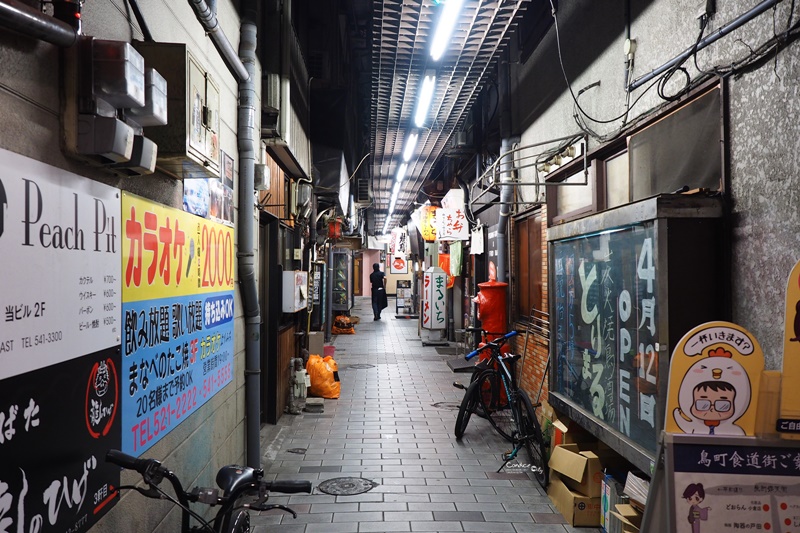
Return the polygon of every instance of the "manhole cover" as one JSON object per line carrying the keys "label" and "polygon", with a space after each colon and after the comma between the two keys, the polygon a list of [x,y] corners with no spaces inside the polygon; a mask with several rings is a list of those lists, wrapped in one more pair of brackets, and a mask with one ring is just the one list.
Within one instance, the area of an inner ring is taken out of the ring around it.
{"label": "manhole cover", "polygon": [[454,411],[460,409],[460,404],[452,402],[438,402],[431,405],[437,409],[453,410]]}
{"label": "manhole cover", "polygon": [[365,369],[374,368],[375,365],[369,364],[348,364],[346,365],[342,365],[338,368],[341,370],[346,369]]}
{"label": "manhole cover", "polygon": [[305,454],[307,451],[307,449],[301,448],[294,448],[292,449],[288,449],[287,451],[288,453],[299,454]]}
{"label": "manhole cover", "polygon": [[379,484],[367,479],[352,477],[343,477],[330,479],[323,482],[318,485],[318,489],[322,492],[332,495],[354,495],[368,492]]}

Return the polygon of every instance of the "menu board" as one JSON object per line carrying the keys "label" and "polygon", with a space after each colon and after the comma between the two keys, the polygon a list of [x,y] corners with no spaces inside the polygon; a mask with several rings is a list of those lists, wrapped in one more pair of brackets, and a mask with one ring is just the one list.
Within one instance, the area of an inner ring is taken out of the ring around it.
{"label": "menu board", "polygon": [[654,451],[656,447],[656,413],[664,408],[656,405],[658,394],[658,308],[657,265],[654,223],[649,221],[607,231],[552,242],[553,302],[552,325],[553,329],[554,377],[553,391],[604,426],[617,431],[647,450]]}
{"label": "menu board", "polygon": [[122,365],[122,451],[138,456],[155,444],[232,380],[234,351],[233,329],[234,307],[234,237],[232,228],[124,193],[122,199],[122,308],[123,314]]}

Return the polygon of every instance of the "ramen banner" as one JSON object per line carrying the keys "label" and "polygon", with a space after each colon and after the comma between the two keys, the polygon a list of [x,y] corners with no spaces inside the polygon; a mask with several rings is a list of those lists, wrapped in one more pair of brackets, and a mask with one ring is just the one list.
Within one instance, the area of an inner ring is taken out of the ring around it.
{"label": "ramen banner", "polygon": [[137,457],[151,447],[230,382],[233,376],[234,260],[234,233],[232,228],[123,192],[122,205],[122,317],[123,327],[122,350],[122,450]]}

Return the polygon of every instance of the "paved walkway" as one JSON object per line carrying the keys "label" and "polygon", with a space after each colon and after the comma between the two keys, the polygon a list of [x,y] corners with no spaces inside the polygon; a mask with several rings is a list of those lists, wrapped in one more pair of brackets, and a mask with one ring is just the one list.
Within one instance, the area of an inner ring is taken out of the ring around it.
{"label": "paved walkway", "polygon": [[[435,532],[456,531],[557,533],[597,531],[567,527],[537,483],[527,473],[510,467],[496,474],[508,445],[485,421],[473,416],[461,443],[452,435],[455,419],[463,392],[451,386],[454,380],[468,381],[468,374],[454,374],[445,362],[454,355],[440,355],[441,348],[422,345],[415,320],[395,319],[393,298],[380,321],[373,321],[369,298],[358,298],[352,314],[362,317],[354,335],[340,335],[333,338],[341,383],[341,397],[337,400],[325,400],[324,414],[283,415],[278,425],[265,428],[262,448],[267,478],[311,480],[315,486],[313,495],[272,496],[270,502],[289,504],[298,514],[297,520],[277,510],[252,516],[253,533],[272,531],[305,533],[417,531]],[[379,484],[367,493],[348,496],[333,496],[321,492],[315,487],[325,479],[361,476]]]}

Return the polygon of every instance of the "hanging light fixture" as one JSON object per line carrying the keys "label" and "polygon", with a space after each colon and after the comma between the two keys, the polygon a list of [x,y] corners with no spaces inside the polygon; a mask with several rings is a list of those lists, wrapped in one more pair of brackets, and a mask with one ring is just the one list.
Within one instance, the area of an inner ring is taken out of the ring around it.
{"label": "hanging light fixture", "polygon": [[424,124],[431,104],[435,83],[435,74],[425,75],[420,92],[414,120],[417,127],[422,127]]}
{"label": "hanging light fixture", "polygon": [[411,156],[412,156],[418,140],[418,134],[415,132],[409,135],[406,141],[406,144],[403,151],[403,161],[406,162],[410,161]]}
{"label": "hanging light fixture", "polygon": [[462,7],[463,0],[447,0],[442,11],[432,42],[430,55],[433,61],[438,61],[443,54],[449,43],[451,35]]}

